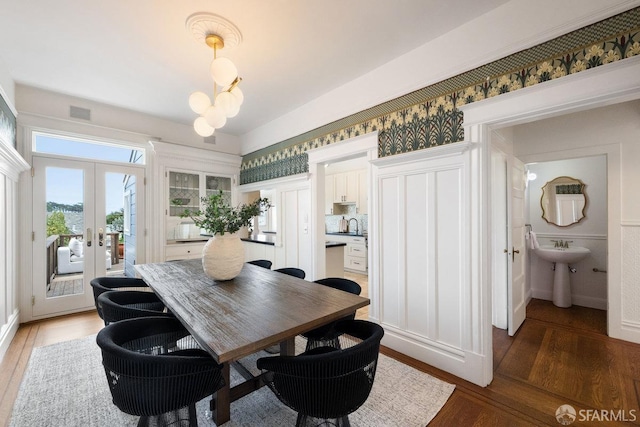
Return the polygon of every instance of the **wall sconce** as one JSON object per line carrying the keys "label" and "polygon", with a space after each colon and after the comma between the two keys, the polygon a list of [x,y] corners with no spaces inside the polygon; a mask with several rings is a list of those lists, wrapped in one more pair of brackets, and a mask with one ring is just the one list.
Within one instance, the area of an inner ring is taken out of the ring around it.
{"label": "wall sconce", "polygon": [[194,122],[194,129],[199,135],[204,137],[211,136],[215,130],[224,126],[227,119],[237,115],[244,100],[244,96],[238,85],[243,80],[238,75],[237,69],[231,60],[225,57],[217,58],[217,50],[226,47],[235,47],[241,42],[241,35],[236,26],[227,20],[217,15],[208,13],[196,13],[187,18],[186,27],[191,30],[196,40],[206,43],[214,51],[213,60],[210,67],[210,71],[213,81],[213,103],[206,93],[199,91],[193,92],[189,98],[189,105],[194,112],[200,115]]}

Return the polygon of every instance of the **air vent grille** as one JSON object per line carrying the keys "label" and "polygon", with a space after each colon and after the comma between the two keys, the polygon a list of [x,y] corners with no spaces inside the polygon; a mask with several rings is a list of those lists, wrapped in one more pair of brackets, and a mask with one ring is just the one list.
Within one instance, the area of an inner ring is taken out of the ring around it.
{"label": "air vent grille", "polygon": [[90,121],[91,119],[91,110],[85,108],[73,106],[70,106],[70,117],[73,118],[85,120]]}
{"label": "air vent grille", "polygon": [[204,138],[204,143],[211,144],[216,144],[216,137],[217,136],[213,135]]}

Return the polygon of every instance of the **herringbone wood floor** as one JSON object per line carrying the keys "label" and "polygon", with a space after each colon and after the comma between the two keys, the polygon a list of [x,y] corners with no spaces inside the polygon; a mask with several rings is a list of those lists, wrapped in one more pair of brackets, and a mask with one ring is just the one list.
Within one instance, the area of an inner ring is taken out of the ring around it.
{"label": "herringbone wood floor", "polygon": [[[534,300],[528,306],[527,319],[515,337],[509,337],[501,330],[494,330],[494,380],[488,387],[482,388],[386,348],[381,351],[423,371],[457,385],[454,393],[429,426],[559,426],[554,414],[559,405],[570,404],[577,410],[634,410],[636,415],[635,425],[640,425],[640,346],[606,337],[606,312],[583,308],[559,309],[546,301]],[[78,338],[96,333],[103,326],[95,311],[22,325],[12,343],[0,367],[0,427],[8,425],[12,409],[31,351],[35,347]],[[574,425],[623,425],[622,422],[575,422]]]}

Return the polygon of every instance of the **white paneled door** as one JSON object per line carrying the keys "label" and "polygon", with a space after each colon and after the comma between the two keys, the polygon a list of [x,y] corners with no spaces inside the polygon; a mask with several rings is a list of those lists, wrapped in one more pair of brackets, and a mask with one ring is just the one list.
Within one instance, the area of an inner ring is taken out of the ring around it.
{"label": "white paneled door", "polygon": [[144,168],[134,166],[36,156],[33,160],[33,214],[32,257],[33,261],[32,304],[34,317],[47,317],[92,308],[94,304],[90,281],[95,277],[109,275],[124,276],[127,266],[131,267],[141,253],[135,249],[143,241],[142,206],[135,201],[143,199]]}
{"label": "white paneled door", "polygon": [[510,245],[507,250],[511,262],[508,262],[508,275],[509,281],[507,289],[508,297],[508,334],[513,336],[526,318],[526,307],[527,299],[525,287],[526,278],[525,271],[525,215],[524,211],[525,173],[524,164],[513,156],[509,156],[510,173],[507,186],[509,190],[508,205],[508,215],[510,222],[510,227],[508,227]]}

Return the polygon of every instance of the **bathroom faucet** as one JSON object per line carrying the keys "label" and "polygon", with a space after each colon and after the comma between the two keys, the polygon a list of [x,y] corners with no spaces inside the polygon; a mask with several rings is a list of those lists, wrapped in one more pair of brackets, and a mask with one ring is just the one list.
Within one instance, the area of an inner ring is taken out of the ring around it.
{"label": "bathroom faucet", "polygon": [[348,221],[349,226],[350,226],[350,222],[353,220],[357,221],[356,222],[356,234],[360,234],[358,233],[359,229],[359,224],[357,219],[355,218],[350,218]]}
{"label": "bathroom faucet", "polygon": [[553,240],[550,241],[554,242],[554,248],[563,248],[568,249],[569,247],[569,243],[573,243],[573,241]]}

